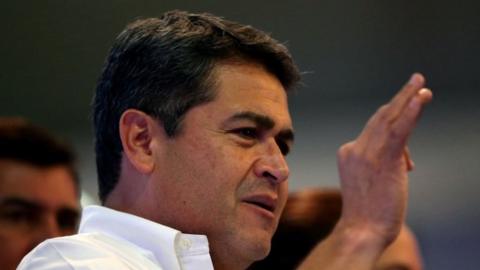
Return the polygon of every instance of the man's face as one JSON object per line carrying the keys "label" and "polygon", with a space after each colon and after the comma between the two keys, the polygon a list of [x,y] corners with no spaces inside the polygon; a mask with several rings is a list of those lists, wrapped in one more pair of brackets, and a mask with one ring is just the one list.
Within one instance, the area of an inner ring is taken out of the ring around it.
{"label": "man's face", "polygon": [[289,172],[285,158],[293,141],[293,134],[285,90],[277,78],[265,70],[262,66],[254,64],[219,64],[215,70],[218,85],[216,98],[211,102],[195,107],[186,113],[181,130],[174,138],[169,139],[165,146],[156,150],[158,161],[156,171],[161,175],[162,181],[156,181],[154,188],[158,199],[158,216],[154,220],[178,229],[185,233],[207,234],[211,252],[216,268],[221,268],[228,262],[237,267],[262,258],[267,255],[270,248],[270,242],[285,204],[288,191],[287,180]]}
{"label": "man's face", "polygon": [[14,270],[25,254],[45,239],[75,233],[79,214],[79,204],[72,176],[66,167],[58,166],[43,168],[36,167],[23,163],[4,159],[0,159],[0,264],[3,270]]}

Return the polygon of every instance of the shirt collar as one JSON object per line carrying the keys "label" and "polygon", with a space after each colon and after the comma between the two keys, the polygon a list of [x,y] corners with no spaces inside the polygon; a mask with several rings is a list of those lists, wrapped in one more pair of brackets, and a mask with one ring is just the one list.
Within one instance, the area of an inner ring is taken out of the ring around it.
{"label": "shirt collar", "polygon": [[[83,233],[100,232],[114,237],[123,239],[153,253],[157,261],[170,264],[165,266],[166,269],[177,269],[180,257],[187,256],[191,254],[208,254],[209,250],[207,237],[203,235],[184,234],[177,230],[134,215],[100,206],[88,206],[83,210],[82,217],[79,229],[79,233]],[[178,258],[172,262],[172,258]]]}

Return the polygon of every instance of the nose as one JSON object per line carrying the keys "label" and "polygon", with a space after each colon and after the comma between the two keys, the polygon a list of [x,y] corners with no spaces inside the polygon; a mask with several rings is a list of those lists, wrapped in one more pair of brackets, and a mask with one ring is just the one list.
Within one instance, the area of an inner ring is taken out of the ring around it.
{"label": "nose", "polygon": [[58,218],[56,214],[54,213],[51,214],[53,215],[49,215],[47,219],[46,219],[44,232],[46,237],[47,235],[49,238],[61,236],[63,235],[59,225]]}
{"label": "nose", "polygon": [[272,142],[267,148],[264,154],[259,158],[255,164],[254,171],[257,177],[266,179],[273,184],[279,184],[284,181],[288,179],[289,175],[289,169],[285,157],[282,153],[276,142]]}

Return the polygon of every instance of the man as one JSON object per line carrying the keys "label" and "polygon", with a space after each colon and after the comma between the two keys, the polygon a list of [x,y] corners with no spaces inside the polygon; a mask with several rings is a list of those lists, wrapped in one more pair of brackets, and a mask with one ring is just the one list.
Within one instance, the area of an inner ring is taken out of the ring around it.
{"label": "man", "polygon": [[[293,128],[288,110],[286,93],[299,79],[299,74],[286,48],[261,31],[207,14],[190,14],[179,11],[165,13],[160,19],[139,20],[129,25],[118,37],[111,50],[98,85],[94,105],[94,121],[96,132],[96,149],[100,196],[104,206],[85,209],[78,235],[44,243],[23,261],[20,269],[174,269],[242,269],[268,254],[271,240],[287,197],[287,181],[289,173],[285,158],[293,142]],[[431,96],[428,90],[418,93],[424,82],[420,75],[414,75],[411,81],[393,102],[375,116],[359,139],[342,148],[338,158],[348,206],[361,209],[348,211],[335,235],[314,251],[314,256],[306,262],[305,267],[318,266],[318,257],[330,269],[368,269],[374,259],[397,234],[403,219],[407,164],[404,153],[406,139],[423,105]],[[387,202],[381,215],[370,217],[362,216],[378,205],[378,201]],[[371,186],[373,181],[382,183],[372,189],[365,188],[358,194],[358,186]],[[373,150],[366,154],[366,147]]]}
{"label": "man", "polygon": [[43,130],[19,118],[9,118],[1,117],[0,122],[0,262],[1,269],[12,270],[16,268],[22,258],[39,243],[49,238],[67,235],[75,233],[79,214],[79,197],[77,180],[73,166],[73,156],[69,149]]}
{"label": "man", "polygon": [[[273,237],[271,250],[268,256],[262,260],[254,263],[247,269],[252,270],[281,269],[295,269],[316,245],[330,234],[341,216],[342,208],[342,199],[340,191],[336,189],[309,188],[291,193],[290,193],[276,232]],[[397,237],[385,250],[376,262],[372,269],[377,270],[423,270],[422,258],[415,235],[411,231],[405,223]]]}

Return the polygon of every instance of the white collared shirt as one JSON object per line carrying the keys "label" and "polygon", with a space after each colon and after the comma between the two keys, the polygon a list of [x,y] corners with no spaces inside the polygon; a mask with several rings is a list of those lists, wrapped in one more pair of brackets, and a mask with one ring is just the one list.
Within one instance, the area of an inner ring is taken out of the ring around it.
{"label": "white collared shirt", "polygon": [[83,269],[87,270],[112,269],[144,269],[185,270],[195,269],[202,270],[212,270],[213,266],[209,252],[208,242],[206,236],[200,235],[183,234],[176,230],[137,216],[99,206],[89,206],[84,209],[78,235],[50,239],[42,243],[29,253],[18,266],[17,270],[32,269]]}

